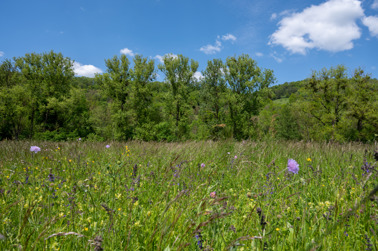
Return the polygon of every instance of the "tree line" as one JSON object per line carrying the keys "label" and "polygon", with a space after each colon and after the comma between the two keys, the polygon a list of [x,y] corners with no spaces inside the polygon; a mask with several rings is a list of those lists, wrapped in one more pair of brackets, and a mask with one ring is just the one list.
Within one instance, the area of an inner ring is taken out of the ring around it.
{"label": "tree line", "polygon": [[[276,80],[272,70],[260,68],[255,61],[246,54],[226,58],[225,63],[220,59],[209,60],[201,78],[195,76],[198,69],[198,62],[182,55],[166,55],[157,67],[154,60],[137,55],[130,59],[124,55],[118,56],[105,60],[106,72],[91,78],[74,76],[73,61],[59,53],[52,52],[39,54],[33,53],[17,58],[3,60],[0,65],[0,139],[18,139],[67,140],[81,137],[90,140],[129,140],[162,141],[220,139],[233,138],[238,140],[276,138],[296,140],[374,141],[378,135],[378,81],[372,78],[361,69],[356,69],[352,76],[348,76],[348,70],[342,65],[332,68],[313,72],[309,79],[274,87]],[[155,81],[158,73],[165,76],[164,82]]]}

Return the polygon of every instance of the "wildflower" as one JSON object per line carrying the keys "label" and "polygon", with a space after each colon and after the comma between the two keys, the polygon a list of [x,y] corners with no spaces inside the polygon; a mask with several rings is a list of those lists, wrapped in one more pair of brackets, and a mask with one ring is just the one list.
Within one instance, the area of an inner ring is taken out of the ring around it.
{"label": "wildflower", "polygon": [[199,233],[195,235],[195,237],[197,240],[197,244],[200,250],[204,249],[203,248],[202,241],[203,243],[201,232],[197,232]]}
{"label": "wildflower", "polygon": [[106,148],[110,148],[110,145],[106,145]]}
{"label": "wildflower", "polygon": [[235,154],[234,158],[237,159],[237,156]]}
{"label": "wildflower", "polygon": [[37,146],[31,146],[30,151],[36,153],[42,150]]}
{"label": "wildflower", "polygon": [[311,158],[307,158],[307,161],[310,162],[313,160]]}
{"label": "wildflower", "polygon": [[288,166],[287,164],[288,171],[293,172],[291,173],[297,174],[299,170],[299,164],[293,159],[289,159],[288,162]]}
{"label": "wildflower", "polygon": [[205,164],[203,162],[201,165],[201,168],[204,168],[205,166]]}
{"label": "wildflower", "polygon": [[211,198],[215,198],[216,196],[216,192],[211,192],[210,195]]}
{"label": "wildflower", "polygon": [[81,141],[81,138],[79,138],[78,141]]}
{"label": "wildflower", "polygon": [[83,230],[88,231],[88,228],[87,227]]}
{"label": "wildflower", "polygon": [[281,229],[277,228],[276,227],[276,231],[279,231]]}

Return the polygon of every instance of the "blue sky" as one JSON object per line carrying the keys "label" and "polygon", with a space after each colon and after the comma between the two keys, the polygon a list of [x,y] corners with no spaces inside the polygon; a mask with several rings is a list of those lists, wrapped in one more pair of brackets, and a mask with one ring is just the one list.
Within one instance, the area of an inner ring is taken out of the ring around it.
{"label": "blue sky", "polygon": [[[236,56],[244,53],[256,60],[259,67],[274,70],[278,85],[285,82],[301,80],[310,76],[312,71],[344,64],[353,73],[354,68],[361,67],[374,78],[378,78],[378,0],[331,0],[327,1],[291,0],[185,0],[61,0],[1,0],[0,5],[0,60],[23,56],[27,53],[40,53],[52,51],[59,52],[75,61],[74,69],[78,76],[89,76],[106,71],[104,60],[123,53],[132,58],[135,53],[154,59],[157,65],[163,56],[169,54],[181,54],[199,62],[198,76],[206,67],[207,61],[217,57],[224,60],[229,56]],[[163,80],[163,75],[158,70],[159,80]]]}

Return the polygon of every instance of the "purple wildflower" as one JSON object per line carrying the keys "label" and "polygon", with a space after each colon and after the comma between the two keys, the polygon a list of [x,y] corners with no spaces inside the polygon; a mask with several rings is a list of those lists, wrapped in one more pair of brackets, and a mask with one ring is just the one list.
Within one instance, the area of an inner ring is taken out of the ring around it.
{"label": "purple wildflower", "polygon": [[201,165],[201,168],[204,168],[205,166],[205,164],[203,162]]}
{"label": "purple wildflower", "polygon": [[297,174],[299,170],[299,164],[293,159],[289,159],[288,162],[288,166],[287,164],[288,171],[293,172],[291,173]]}
{"label": "purple wildflower", "polygon": [[81,141],[81,138],[79,138],[78,141]]}
{"label": "purple wildflower", "polygon": [[31,146],[30,151],[36,153],[42,150],[37,146]]}
{"label": "purple wildflower", "polygon": [[203,248],[202,242],[203,242],[201,233],[199,231],[198,234],[195,235],[195,237],[197,240],[197,244],[200,250],[204,249]]}
{"label": "purple wildflower", "polygon": [[235,154],[234,158],[237,159],[237,156]]}
{"label": "purple wildflower", "polygon": [[110,145],[106,145],[106,148],[110,148]]}

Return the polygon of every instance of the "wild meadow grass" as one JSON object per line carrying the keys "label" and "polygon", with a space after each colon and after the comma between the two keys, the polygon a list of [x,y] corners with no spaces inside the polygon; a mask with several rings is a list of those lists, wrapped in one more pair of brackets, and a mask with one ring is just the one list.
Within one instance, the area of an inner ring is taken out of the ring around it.
{"label": "wild meadow grass", "polygon": [[[369,194],[377,184],[377,163],[373,155],[378,146],[353,143],[339,144],[292,142],[235,142],[231,141],[170,143],[120,142],[97,143],[77,141],[56,143],[50,142],[0,141],[0,250],[377,250],[378,195]],[[288,159],[293,159],[300,165],[297,175],[287,170]],[[30,151],[31,146],[38,146],[42,150],[36,153]]]}

